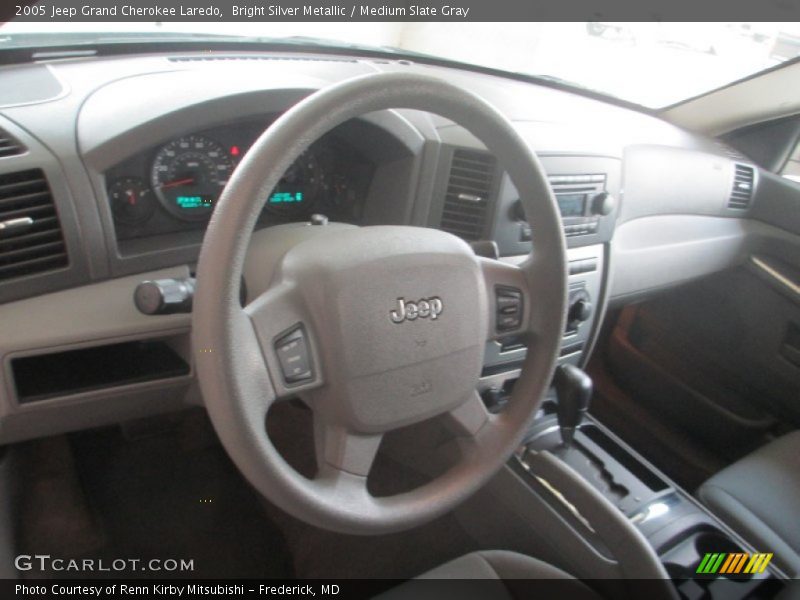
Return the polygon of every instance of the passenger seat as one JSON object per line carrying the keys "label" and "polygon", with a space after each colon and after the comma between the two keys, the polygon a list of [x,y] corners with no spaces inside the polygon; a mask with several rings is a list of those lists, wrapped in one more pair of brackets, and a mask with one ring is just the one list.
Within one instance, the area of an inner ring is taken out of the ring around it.
{"label": "passenger seat", "polygon": [[795,431],[768,444],[714,475],[699,488],[697,494],[701,501],[715,514],[752,544],[757,552],[774,553],[772,560],[791,577],[800,577],[800,431]]}

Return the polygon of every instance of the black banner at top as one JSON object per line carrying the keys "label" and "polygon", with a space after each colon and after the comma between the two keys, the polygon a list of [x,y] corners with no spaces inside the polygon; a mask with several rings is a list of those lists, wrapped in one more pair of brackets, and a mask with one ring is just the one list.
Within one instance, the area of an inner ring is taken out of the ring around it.
{"label": "black banner at top", "polygon": [[312,22],[428,21],[439,22],[571,21],[800,21],[800,0],[323,0],[43,0],[35,2],[28,0],[2,0],[6,18],[19,21],[62,22],[112,21],[211,22],[305,21]]}

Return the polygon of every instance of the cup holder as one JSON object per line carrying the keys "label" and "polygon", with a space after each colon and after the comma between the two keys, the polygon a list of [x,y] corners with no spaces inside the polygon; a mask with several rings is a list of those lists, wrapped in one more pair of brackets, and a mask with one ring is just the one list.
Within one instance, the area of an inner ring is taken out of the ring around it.
{"label": "cup holder", "polygon": [[[738,545],[725,535],[715,532],[702,532],[694,540],[695,548],[701,560],[707,554],[713,554],[724,553],[727,555],[744,552]],[[754,575],[746,573],[721,573],[719,569],[724,565],[728,558],[726,557],[720,565],[716,574],[712,577],[723,577],[732,581],[744,582],[750,580]]]}

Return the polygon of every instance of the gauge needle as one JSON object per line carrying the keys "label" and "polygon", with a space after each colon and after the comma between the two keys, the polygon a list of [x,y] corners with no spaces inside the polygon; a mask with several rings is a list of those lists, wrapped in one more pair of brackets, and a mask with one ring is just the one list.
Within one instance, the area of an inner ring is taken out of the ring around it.
{"label": "gauge needle", "polygon": [[194,183],[195,179],[190,177],[191,178],[186,178],[172,181],[161,184],[158,188],[167,188],[184,185],[189,185]]}
{"label": "gauge needle", "polygon": [[131,206],[135,206],[137,201],[135,191],[131,190],[127,190],[126,193],[128,196],[128,202]]}

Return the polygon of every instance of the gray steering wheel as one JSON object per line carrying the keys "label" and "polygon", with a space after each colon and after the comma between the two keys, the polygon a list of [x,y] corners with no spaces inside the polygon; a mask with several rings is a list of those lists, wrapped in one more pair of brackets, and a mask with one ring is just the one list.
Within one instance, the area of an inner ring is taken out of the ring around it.
{"label": "gray steering wheel", "polygon": [[[538,159],[502,114],[476,95],[433,77],[393,73],[361,76],[315,92],[285,113],[260,136],[233,174],[213,214],[200,253],[192,326],[194,359],[202,394],[215,429],[234,462],[263,495],[291,514],[314,525],[344,533],[375,534],[411,528],[449,511],[483,485],[510,457],[526,431],[549,384],[560,347],[566,308],[566,251],[558,210]],[[390,226],[314,228],[327,230],[281,251],[269,288],[242,309],[239,297],[240,279],[254,226],[267,198],[283,174],[308,145],[344,121],[375,111],[402,108],[435,113],[466,127],[496,156],[517,188],[531,225],[534,250],[520,266],[477,257],[467,243],[447,233],[427,228]],[[373,497],[365,484],[382,436],[388,431],[440,415],[448,417],[463,440],[461,458],[451,469],[418,489],[388,497]],[[273,401],[300,396],[313,412],[318,473],[312,480],[299,474],[281,456],[266,434],[266,414]],[[529,352],[510,402],[501,415],[488,414],[476,392],[486,341],[506,335],[522,335]],[[519,308],[519,315],[498,332],[498,309],[510,305]]]}

